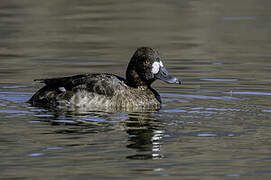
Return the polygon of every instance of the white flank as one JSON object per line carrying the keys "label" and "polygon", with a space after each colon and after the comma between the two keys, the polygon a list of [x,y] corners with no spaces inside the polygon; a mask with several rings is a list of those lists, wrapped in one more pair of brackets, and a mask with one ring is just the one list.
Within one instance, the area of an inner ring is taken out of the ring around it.
{"label": "white flank", "polygon": [[66,92],[66,89],[63,87],[59,87],[59,90],[62,92]]}

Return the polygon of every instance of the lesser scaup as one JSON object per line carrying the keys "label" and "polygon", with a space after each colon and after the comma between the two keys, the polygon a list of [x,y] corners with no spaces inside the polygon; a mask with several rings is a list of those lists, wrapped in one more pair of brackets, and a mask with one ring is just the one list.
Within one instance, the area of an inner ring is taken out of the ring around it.
{"label": "lesser scaup", "polygon": [[160,95],[150,86],[157,78],[168,83],[174,83],[181,84],[180,80],[170,75],[165,68],[163,64],[160,56],[157,51],[149,47],[141,47],[136,50],[129,63],[126,72],[126,79],[116,75],[104,73],[76,75],[75,76],[36,80],[46,84],[45,86],[35,93],[28,102],[35,106],[55,108],[66,108],[69,110],[82,109],[83,111],[100,110],[132,110],[141,108],[152,109],[160,109],[161,101]]}

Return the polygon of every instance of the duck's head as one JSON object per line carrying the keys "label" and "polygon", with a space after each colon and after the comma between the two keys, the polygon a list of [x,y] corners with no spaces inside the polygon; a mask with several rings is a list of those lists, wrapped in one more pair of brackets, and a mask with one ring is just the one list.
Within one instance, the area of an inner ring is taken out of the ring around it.
{"label": "duck's head", "polygon": [[142,47],[137,49],[135,53],[133,55],[128,65],[126,73],[126,77],[129,84],[136,87],[144,85],[149,85],[157,79],[159,79],[168,83],[174,83],[181,84],[181,81],[175,77],[171,76],[165,68],[162,62],[162,60],[160,56],[157,51],[152,48],[148,47]]}

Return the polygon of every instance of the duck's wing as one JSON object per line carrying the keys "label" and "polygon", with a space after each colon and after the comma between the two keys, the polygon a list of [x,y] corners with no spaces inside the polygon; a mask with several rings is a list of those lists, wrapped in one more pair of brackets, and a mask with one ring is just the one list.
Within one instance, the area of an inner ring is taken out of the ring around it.
{"label": "duck's wing", "polygon": [[45,89],[53,89],[63,91],[67,91],[79,89],[82,90],[82,89],[91,92],[102,95],[111,96],[115,95],[115,90],[120,87],[119,83],[125,80],[122,78],[114,75],[108,74],[87,74],[83,75],[78,75],[74,76],[57,78],[44,79],[40,79],[34,80],[46,84]]}
{"label": "duck's wing", "polygon": [[82,75],[78,75],[67,77],[54,78],[46,79],[37,79],[33,81],[38,81],[45,84],[46,85],[39,90],[32,96],[28,102],[34,105],[43,106],[54,106],[57,102],[57,97],[61,95],[63,96],[62,99],[68,99],[73,95],[72,91],[74,88],[79,86],[85,83],[88,76],[89,75],[86,74]]}
{"label": "duck's wing", "polygon": [[86,83],[86,82],[88,75],[86,74],[82,74],[84,75],[78,75],[67,77],[54,78],[42,79],[36,79],[33,81],[39,81],[41,83],[45,83],[47,87],[56,88],[64,87],[65,89],[70,90],[74,87],[75,87],[82,84]]}

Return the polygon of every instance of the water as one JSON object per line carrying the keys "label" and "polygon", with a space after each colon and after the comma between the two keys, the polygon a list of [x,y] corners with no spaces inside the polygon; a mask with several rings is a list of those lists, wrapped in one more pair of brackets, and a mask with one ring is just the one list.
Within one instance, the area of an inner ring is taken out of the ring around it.
{"label": "water", "polygon": [[[148,1],[144,2],[132,1],[48,1],[31,0],[27,1],[2,1],[0,5],[0,110],[0,173],[1,179],[159,179],[271,179],[271,143],[270,139],[271,125],[270,50],[271,13],[269,1],[212,1],[204,2],[194,0],[174,1]],[[29,106],[26,102],[41,85],[33,82],[33,79],[71,75],[89,72],[107,72],[123,76],[129,59],[136,48],[145,45],[156,48],[161,54],[168,71],[183,80],[182,86],[170,85],[157,81],[152,85],[162,94],[163,106],[160,111],[143,113],[127,112],[110,113],[102,112],[89,112],[81,115],[71,112],[54,112]]]}

